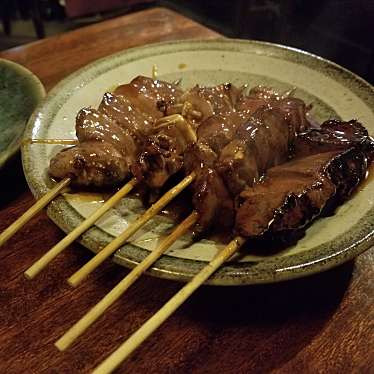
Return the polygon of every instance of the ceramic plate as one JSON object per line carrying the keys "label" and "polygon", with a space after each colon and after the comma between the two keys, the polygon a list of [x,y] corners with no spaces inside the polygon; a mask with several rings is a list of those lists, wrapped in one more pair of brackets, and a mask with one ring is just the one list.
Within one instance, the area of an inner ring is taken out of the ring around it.
{"label": "ceramic plate", "polygon": [[4,164],[19,148],[23,133],[28,119],[37,105],[45,95],[45,91],[43,86],[37,77],[24,67],[10,61],[4,59],[0,59],[0,151],[0,169]]}
{"label": "ceramic plate", "polygon": [[[127,50],[100,60],[84,68],[62,81],[48,96],[45,102],[31,118],[25,134],[26,138],[73,138],[75,117],[81,107],[98,105],[104,92],[139,75],[150,75],[152,65],[157,64],[160,78],[171,81],[182,77],[183,88],[187,88],[196,84],[213,85],[224,82],[253,85],[264,84],[283,90],[297,87],[296,95],[313,105],[313,115],[320,121],[330,118],[357,119],[365,124],[370,132],[374,134],[374,91],[372,86],[352,73],[335,64],[305,52],[282,46],[258,42],[231,40],[185,41],[159,44]],[[215,273],[207,283],[219,285],[238,285],[274,282],[303,276],[328,269],[353,258],[368,248],[373,242],[374,183],[366,183],[361,186],[353,198],[337,209],[335,216],[320,219],[309,228],[305,236],[296,245],[269,256],[255,256],[247,249],[247,255],[232,260]],[[203,267],[223,245],[211,240],[203,240],[192,244],[190,235],[185,235],[148,271],[153,275],[166,278],[187,281]],[[89,230],[81,239],[81,243],[96,252],[125,229],[132,220],[143,211],[141,203],[135,198],[127,198],[97,222],[97,226]],[[141,261],[173,227],[173,222],[163,216],[157,216],[115,254],[114,259],[119,264],[132,267]],[[66,232],[70,231],[102,203],[101,197],[66,194],[49,205],[48,213],[51,219]],[[62,146],[34,144],[23,147],[24,170],[31,189],[38,198],[52,186],[47,174],[49,160]]]}

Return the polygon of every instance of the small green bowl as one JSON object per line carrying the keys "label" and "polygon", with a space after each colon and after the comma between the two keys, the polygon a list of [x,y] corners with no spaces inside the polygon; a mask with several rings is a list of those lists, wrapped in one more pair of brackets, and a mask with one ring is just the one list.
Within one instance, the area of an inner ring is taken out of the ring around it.
{"label": "small green bowl", "polygon": [[0,59],[0,153],[0,168],[18,151],[26,124],[29,118],[46,93],[44,87],[38,78],[31,72],[22,66],[8,60]]}

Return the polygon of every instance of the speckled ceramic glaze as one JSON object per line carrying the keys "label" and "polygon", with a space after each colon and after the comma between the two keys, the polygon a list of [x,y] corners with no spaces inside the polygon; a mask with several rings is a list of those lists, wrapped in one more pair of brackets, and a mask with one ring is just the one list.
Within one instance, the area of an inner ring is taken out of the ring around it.
{"label": "speckled ceramic glaze", "polygon": [[[71,138],[75,136],[75,116],[81,107],[98,105],[104,92],[119,84],[127,82],[139,74],[150,75],[152,65],[157,64],[160,78],[168,80],[182,79],[183,89],[198,83],[208,85],[226,82],[249,85],[266,84],[282,90],[296,87],[296,95],[313,105],[312,114],[320,121],[333,117],[339,117],[346,120],[356,118],[364,123],[370,132],[374,134],[374,88],[357,76],[335,64],[305,52],[277,45],[255,42],[223,39],[214,41],[185,41],[159,44],[128,50],[98,61],[80,70],[63,81],[49,94],[45,102],[31,118],[25,134],[26,138]],[[297,245],[268,256],[254,256],[249,248],[224,266],[212,276],[208,283],[218,285],[238,285],[274,282],[303,276],[328,269],[351,259],[370,247],[373,243],[374,183],[366,183],[361,186],[353,198],[338,209],[334,216],[317,220]],[[177,242],[149,271],[153,275],[183,281],[187,281],[201,269],[223,245],[210,240],[193,243],[188,235]],[[140,202],[134,198],[126,198],[97,222],[97,226],[91,229],[82,237],[81,242],[93,251],[97,251],[119,234],[143,209]],[[164,217],[157,216],[116,253],[114,258],[117,263],[132,267],[141,261],[173,227],[173,223]],[[62,146],[33,144],[23,147],[24,170],[29,184],[35,196],[39,197],[52,186],[47,170],[50,157],[60,150]],[[52,220],[66,232],[70,231],[103,202],[99,199],[93,200],[66,193],[49,206],[48,213]]]}
{"label": "speckled ceramic glaze", "polygon": [[0,59],[0,169],[4,164],[19,148],[21,139],[27,122],[30,116],[37,105],[45,95],[45,91],[43,86],[37,77],[24,67],[10,61],[4,59]]}

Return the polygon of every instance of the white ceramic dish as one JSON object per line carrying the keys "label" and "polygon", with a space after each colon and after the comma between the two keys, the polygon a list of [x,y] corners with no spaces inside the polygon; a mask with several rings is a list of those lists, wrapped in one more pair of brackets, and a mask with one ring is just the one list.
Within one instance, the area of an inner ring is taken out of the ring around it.
{"label": "white ceramic dish", "polygon": [[[265,84],[281,89],[297,88],[296,96],[313,103],[313,115],[320,121],[333,117],[339,117],[346,120],[356,118],[366,125],[370,132],[374,134],[374,89],[367,82],[335,64],[305,52],[281,46],[265,43],[223,39],[215,41],[186,41],[158,44],[127,50],[100,60],[84,68],[62,81],[49,95],[30,120],[25,134],[26,138],[74,138],[75,116],[81,107],[98,105],[104,92],[139,75],[150,75],[153,64],[157,64],[160,78],[171,81],[182,77],[184,89],[197,83],[209,85],[225,82],[254,85]],[[238,261],[233,260],[214,274],[208,283],[223,285],[236,285],[271,282],[300,277],[328,269],[355,257],[373,244],[374,184],[368,183],[349,201],[338,209],[334,216],[318,220],[307,231],[306,235],[297,245],[270,256],[254,256],[249,253]],[[192,244],[188,235],[179,241],[150,269],[150,273],[157,276],[185,281],[197,273],[223,245],[212,241],[205,240]],[[141,203],[133,198],[127,198],[97,222],[97,226],[89,230],[82,238],[81,243],[96,252],[127,227],[134,218],[143,211]],[[126,266],[134,266],[146,256],[172,227],[174,223],[163,217],[156,217],[114,255],[115,261]],[[31,189],[37,197],[44,193],[52,186],[47,174],[49,160],[62,146],[34,144],[23,147],[24,170]],[[100,202],[64,195],[49,206],[48,213],[52,220],[66,232],[70,231],[99,206]]]}

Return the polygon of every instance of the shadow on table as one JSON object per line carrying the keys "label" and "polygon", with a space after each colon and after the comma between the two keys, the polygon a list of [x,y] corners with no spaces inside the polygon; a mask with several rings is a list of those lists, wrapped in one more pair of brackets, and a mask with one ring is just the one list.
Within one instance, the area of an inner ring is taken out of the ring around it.
{"label": "shadow on table", "polygon": [[[354,262],[352,261],[344,265],[326,272],[301,279],[276,284],[235,287],[206,287],[199,289],[184,308],[184,312],[188,317],[202,322],[209,327],[209,331],[218,336],[221,345],[227,345],[225,349],[225,356],[235,355],[236,349],[236,343],[232,341],[234,335],[241,340],[237,342],[242,346],[248,344],[248,360],[255,360],[254,367],[264,372],[278,367],[287,362],[312,341],[315,336],[321,333],[325,325],[335,313],[349,285],[354,267]],[[204,359],[209,359],[210,354],[208,352]],[[216,350],[213,346],[211,354]]]}
{"label": "shadow on table", "polygon": [[21,156],[19,152],[9,160],[0,171],[1,186],[0,203],[0,208],[1,208],[18,197],[19,195],[28,190],[28,187],[24,175],[22,165]]}

